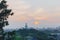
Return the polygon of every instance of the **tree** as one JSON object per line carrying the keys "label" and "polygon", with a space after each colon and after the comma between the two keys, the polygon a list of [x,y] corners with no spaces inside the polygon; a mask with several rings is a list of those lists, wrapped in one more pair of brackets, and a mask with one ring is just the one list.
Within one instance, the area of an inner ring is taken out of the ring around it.
{"label": "tree", "polygon": [[9,6],[5,3],[7,3],[7,1],[3,0],[0,2],[0,40],[4,40],[4,32],[3,27],[7,26],[8,25],[10,24],[8,23],[7,19],[9,16],[10,14],[11,16],[15,13],[11,12],[13,10],[6,8]]}
{"label": "tree", "polygon": [[8,36],[7,34],[8,37],[7,40],[15,40],[15,36],[16,36],[15,30],[11,32],[8,32]]}

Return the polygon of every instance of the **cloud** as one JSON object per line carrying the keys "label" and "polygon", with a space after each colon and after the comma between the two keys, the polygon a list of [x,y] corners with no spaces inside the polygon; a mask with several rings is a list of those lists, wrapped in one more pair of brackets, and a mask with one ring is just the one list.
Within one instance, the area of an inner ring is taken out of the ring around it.
{"label": "cloud", "polygon": [[7,8],[11,8],[15,14],[22,14],[26,13],[26,9],[27,11],[31,6],[25,3],[25,1],[18,0],[14,0],[10,1],[12,0],[7,0],[8,3],[6,3],[10,6]]}
{"label": "cloud", "polygon": [[[8,19],[11,24],[11,26],[10,27],[12,27],[12,24],[14,26],[14,29],[16,25],[19,25],[19,27],[22,27],[22,26],[20,26],[22,24],[26,22],[29,24],[29,26],[34,26],[35,27],[35,26],[38,26],[39,27],[39,26],[44,26],[45,27],[45,26],[51,26],[56,24],[57,25],[58,23],[60,24],[60,6],[58,7],[59,6],[53,3],[53,4],[52,3],[49,3],[47,4],[46,3],[42,1],[42,2],[41,1],[39,3],[37,3],[38,1],[36,1],[35,3],[32,1],[32,3],[29,4],[28,1],[25,2],[25,0],[23,1],[22,0],[13,0],[11,1],[11,0],[7,0],[9,2],[7,3],[9,5],[8,8],[11,8],[14,13],[14,15],[12,17],[10,16],[9,19]],[[34,24],[39,24],[39,25],[34,25]],[[31,0],[29,0],[30,2]],[[51,2],[49,1],[49,2]],[[48,4],[50,4],[48,5]],[[31,5],[33,5],[31,6]],[[55,5],[55,6],[54,5]],[[13,24],[14,24],[14,25]],[[36,27],[37,28],[37,27]]]}
{"label": "cloud", "polygon": [[59,19],[60,21],[60,10],[58,6],[57,8],[53,8],[53,11],[52,8],[48,11],[46,9],[42,8],[40,8],[35,11],[34,11],[33,15],[32,15],[35,20],[44,20],[48,23],[54,23],[52,24],[56,23],[60,23]]}
{"label": "cloud", "polygon": [[[46,15],[48,14],[45,14],[46,12],[44,8],[37,8],[33,11],[34,10],[30,9],[31,7],[32,6],[28,4],[24,1],[20,0],[11,0],[13,1],[7,0],[9,2],[7,4],[10,6],[7,8],[12,8],[13,13],[14,11],[14,16],[9,18],[10,21],[14,21],[12,20],[17,21],[22,21],[35,20],[46,20]],[[15,3],[15,1],[16,1],[16,2]]]}
{"label": "cloud", "polygon": [[[15,22],[24,21],[22,22],[34,20],[37,21],[38,19],[38,21],[42,20],[46,20],[47,19],[46,15],[48,15],[44,13],[48,13],[42,8],[41,8],[39,9],[38,9],[32,12],[31,13],[29,9],[29,12],[27,9],[25,14],[25,11],[24,14],[18,14],[18,12],[14,12],[17,13],[12,17],[9,18],[10,22],[12,20],[13,21],[14,19]],[[21,12],[20,11],[20,13],[21,13]],[[45,15],[44,16],[44,14],[45,14]]]}
{"label": "cloud", "polygon": [[[10,16],[9,20],[11,21],[15,20],[13,21],[20,21],[18,20],[22,21],[25,20],[23,21],[27,20],[27,19],[26,15],[23,15],[28,13],[31,6],[24,1],[18,0],[14,0],[10,1],[12,0],[7,0],[8,3],[6,3],[10,6],[7,8],[11,8],[14,13],[14,16],[12,17]],[[16,2],[15,3],[15,1],[16,1]]]}
{"label": "cloud", "polygon": [[[14,16],[9,18],[10,21],[13,21],[14,20],[19,22],[19,21],[24,21],[24,22],[29,20],[45,20],[48,21],[49,23],[50,21],[53,22],[53,21],[55,22],[54,20],[56,20],[56,22],[60,20],[59,17],[60,17],[60,12],[59,12],[60,10],[59,7],[55,7],[54,8],[52,7],[52,8],[48,8],[48,12],[47,9],[46,9],[42,7],[42,8],[41,7],[40,8],[35,8],[35,10],[30,9],[31,8],[31,5],[27,4],[25,1],[19,0],[18,1],[17,0],[13,0],[13,1],[7,0],[8,1],[8,3],[10,5],[9,8],[12,8],[14,13],[15,13]],[[14,1],[16,1],[15,3]],[[13,3],[14,2],[14,3]],[[57,18],[58,18],[58,19]],[[57,20],[56,19],[57,19]]]}
{"label": "cloud", "polygon": [[36,9],[33,13],[29,14],[29,15],[36,20],[46,20],[48,15],[47,14],[47,13],[44,8],[40,8]]}

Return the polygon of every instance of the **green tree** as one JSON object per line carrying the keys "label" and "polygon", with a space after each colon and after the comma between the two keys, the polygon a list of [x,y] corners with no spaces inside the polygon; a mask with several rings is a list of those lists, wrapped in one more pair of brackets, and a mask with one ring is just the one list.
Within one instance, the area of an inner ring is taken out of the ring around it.
{"label": "green tree", "polygon": [[7,1],[3,0],[0,2],[0,40],[4,40],[4,34],[3,36],[4,32],[3,27],[9,25],[8,20],[7,22],[7,18],[10,16],[8,15],[13,15],[13,12],[10,12],[13,10],[6,8],[9,6],[5,3],[7,3]]}

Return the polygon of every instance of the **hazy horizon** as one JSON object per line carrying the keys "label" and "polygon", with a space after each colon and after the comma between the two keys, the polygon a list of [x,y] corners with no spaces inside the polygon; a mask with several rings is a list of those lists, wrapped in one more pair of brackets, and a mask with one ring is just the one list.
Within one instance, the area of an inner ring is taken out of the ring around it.
{"label": "hazy horizon", "polygon": [[7,0],[7,4],[9,5],[8,8],[11,8],[14,13],[14,14],[11,18],[10,16],[8,20],[10,25],[4,28],[19,28],[24,27],[25,23],[27,23],[29,27],[39,28],[42,27],[40,28],[45,27],[53,27],[54,28],[60,26],[60,0],[14,0],[10,1],[12,0]]}

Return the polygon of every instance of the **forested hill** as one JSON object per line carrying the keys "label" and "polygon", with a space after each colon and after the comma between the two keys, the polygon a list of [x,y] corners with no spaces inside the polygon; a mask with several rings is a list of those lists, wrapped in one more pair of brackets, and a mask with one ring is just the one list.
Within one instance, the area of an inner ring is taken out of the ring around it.
{"label": "forested hill", "polygon": [[35,38],[40,40],[41,38],[42,40],[45,39],[47,40],[48,35],[45,33],[41,31],[34,29],[20,29],[16,32],[18,36],[26,37],[27,36],[31,36]]}

